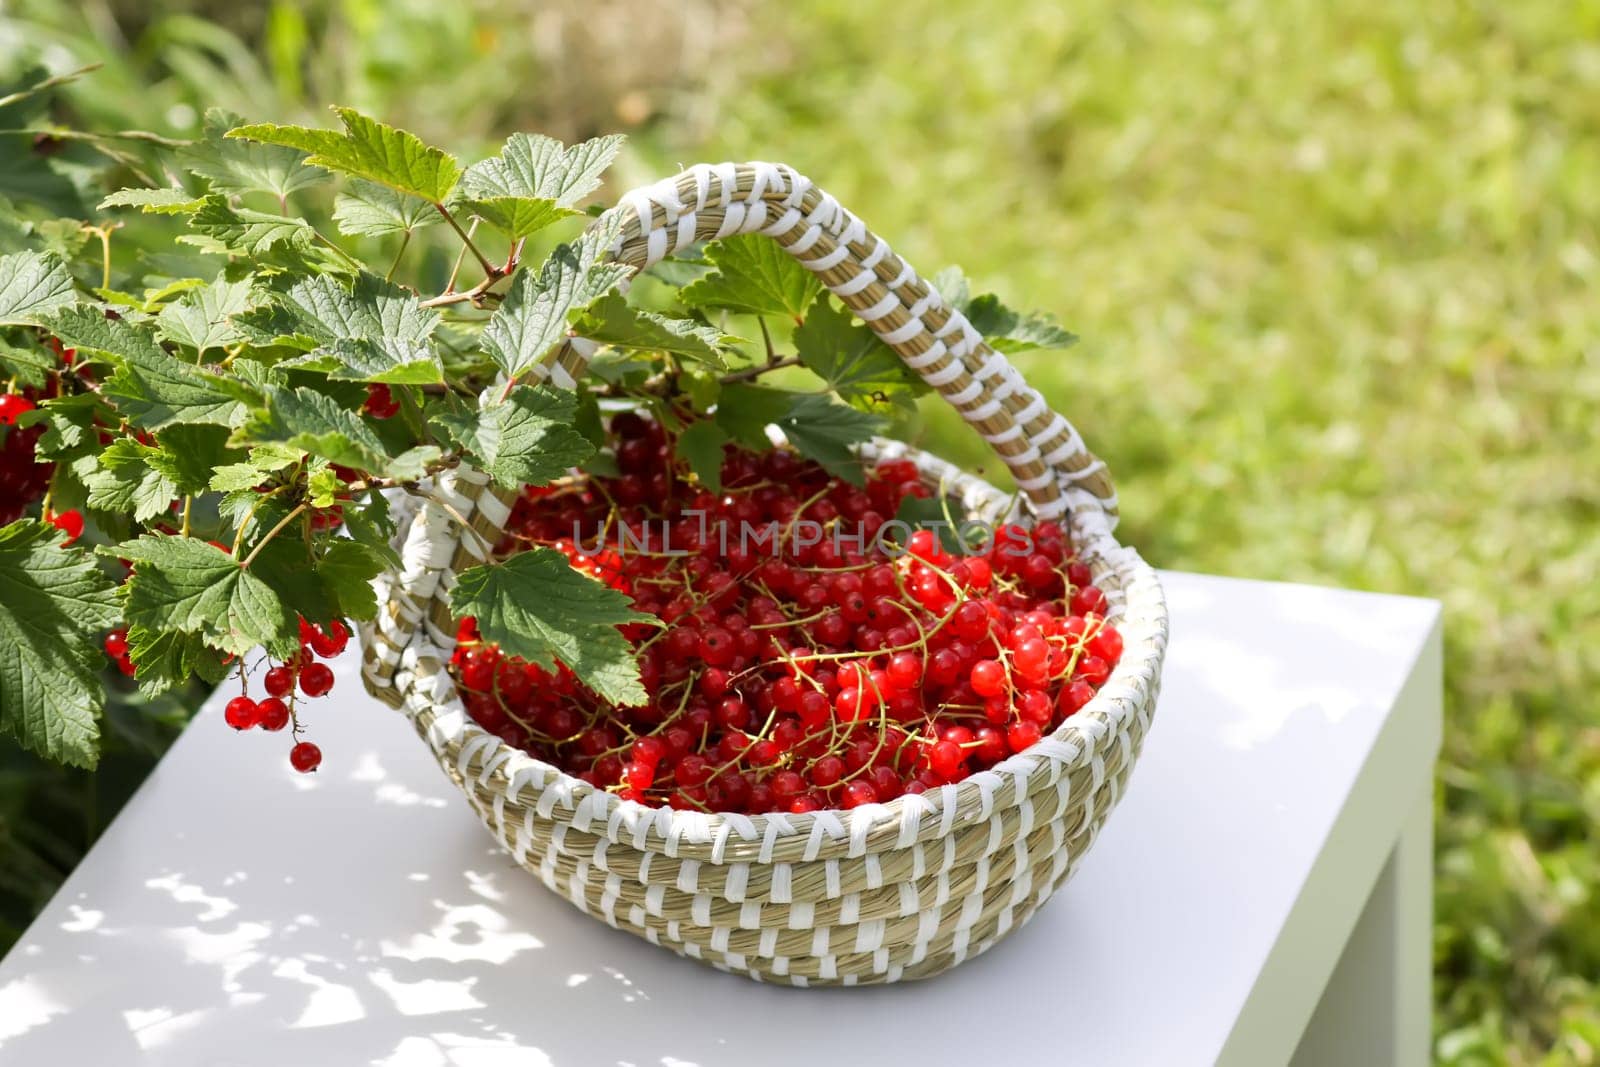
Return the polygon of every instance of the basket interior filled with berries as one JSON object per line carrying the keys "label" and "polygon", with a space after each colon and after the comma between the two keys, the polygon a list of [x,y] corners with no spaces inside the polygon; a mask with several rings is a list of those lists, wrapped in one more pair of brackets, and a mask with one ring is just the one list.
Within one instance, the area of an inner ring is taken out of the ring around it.
{"label": "basket interior filled with berries", "polygon": [[[92,767],[106,687],[152,697],[196,678],[234,688],[220,725],[283,747],[294,771],[311,774],[341,758],[317,747],[316,717],[338,713],[330,661],[359,639],[364,684],[403,713],[515,861],[590,915],[690,957],[753,977],[797,985],[878,983],[936,975],[1015,931],[1070,876],[1118,799],[1152,720],[1167,630],[1156,574],[1113,536],[1117,502],[1104,466],[1005,357],[1072,341],[1048,318],[1013,311],[951,270],[925,281],[834,199],[785,165],[694,166],[603,211],[583,208],[622,145],[614,136],[570,146],[524,134],[474,165],[347,108],[339,130],[256,124],[214,111],[201,141],[134,144],[139,166],[114,156],[95,223],[29,218],[0,231],[0,524],[0,725],[43,756]],[[991,448],[1015,489],[1006,491],[894,437],[930,392],[951,403]]]}

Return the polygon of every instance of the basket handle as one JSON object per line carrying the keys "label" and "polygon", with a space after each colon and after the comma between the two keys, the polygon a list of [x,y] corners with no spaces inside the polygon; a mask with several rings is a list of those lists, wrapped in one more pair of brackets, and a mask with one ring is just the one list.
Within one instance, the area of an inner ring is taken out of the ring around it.
{"label": "basket handle", "polygon": [[[1118,501],[1103,462],[1089,452],[1077,431],[1025,382],[1013,365],[986,342],[968,320],[837,201],[787,165],[755,162],[696,165],[673,177],[628,193],[612,211],[628,215],[609,257],[642,271],[696,242],[753,233],[766,234],[820,280],[977,430],[1007,465],[1038,518],[1060,519],[1070,507],[1096,507],[1114,525]],[[555,349],[532,373],[570,388],[598,346],[578,337]]]}
{"label": "basket handle", "polygon": [[[1058,519],[1074,508],[1095,510],[1110,525],[1116,523],[1117,499],[1103,462],[1088,451],[1077,431],[1033,390],[1004,356],[990,347],[968,321],[837,201],[787,165],[755,162],[696,165],[673,177],[628,193],[609,213],[625,213],[624,223],[608,257],[641,271],[696,242],[758,232],[768,236],[818,278],[978,431],[1007,465],[1038,519]],[[392,683],[419,629],[425,629],[438,649],[448,648],[451,632],[448,594],[458,573],[487,559],[487,547],[499,539],[516,494],[499,490],[478,472],[462,469],[442,475],[437,489],[451,499],[449,509],[424,504],[402,537],[402,570],[382,579],[386,608],[363,631],[365,681],[375,696],[398,705],[401,696]],[[573,336],[528,371],[530,377],[571,388],[598,345]],[[461,517],[470,522],[472,533],[460,530]]]}

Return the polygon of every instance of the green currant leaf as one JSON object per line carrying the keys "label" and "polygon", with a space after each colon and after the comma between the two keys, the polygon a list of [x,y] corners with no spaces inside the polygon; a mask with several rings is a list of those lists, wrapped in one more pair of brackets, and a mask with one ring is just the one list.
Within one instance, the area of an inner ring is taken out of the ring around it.
{"label": "green currant leaf", "polygon": [[466,195],[460,204],[516,241],[562,219],[582,213],[574,206],[596,187],[624,141],[621,136],[602,137],[567,148],[552,138],[519,132],[509,139],[499,156],[475,164],[464,173],[460,187]]}
{"label": "green currant leaf", "polygon": [[577,211],[559,206],[552,200],[522,197],[479,197],[460,200],[459,205],[480,218],[513,240],[519,240],[535,233],[562,219],[579,214]]}
{"label": "green currant leaf", "polygon": [[907,406],[916,393],[925,389],[921,381],[904,363],[894,351],[865,326],[857,323],[849,312],[823,292],[806,313],[805,320],[793,333],[796,353],[802,364],[815,373],[845,402],[868,411],[880,411],[896,405]]}
{"label": "green currant leaf", "polygon": [[396,531],[387,500],[381,492],[373,490],[358,495],[356,500],[345,505],[345,529],[351,539],[382,560],[390,568],[399,568],[402,563],[390,542]]}
{"label": "green currant leaf", "polygon": [[432,421],[456,447],[467,453],[477,466],[501,485],[513,489],[527,484],[541,485],[563,475],[589,458],[596,449],[574,426],[577,401],[572,393],[524,386],[514,389],[504,402],[495,403],[479,411],[437,414]]}
{"label": "green currant leaf", "polygon": [[0,528],[0,728],[14,735],[25,748],[47,758],[92,770],[98,760],[99,717],[104,697],[98,673],[106,662],[100,646],[104,631],[115,625],[118,615],[112,584],[85,550],[62,548],[63,533],[44,523],[24,520]]}
{"label": "green currant leaf", "polygon": [[625,139],[619,135],[600,137],[567,147],[555,139],[536,134],[518,133],[510,137],[499,155],[469,167],[462,178],[462,189],[471,197],[532,199],[544,201],[559,209],[571,209],[599,185],[601,176],[618,154]]}
{"label": "green currant leaf", "polygon": [[262,444],[250,448],[247,460],[216,466],[213,470],[207,487],[212,490],[227,493],[251,490],[265,481],[273,474],[300,462],[304,455],[302,450],[279,444]]}
{"label": "green currant leaf", "polygon": [[225,651],[241,655],[262,644],[279,656],[294,654],[299,642],[297,621],[275,590],[231,555],[197,538],[148,535],[99,550],[103,554],[132,561],[133,571],[124,588],[124,616],[130,626],[139,625],[153,632],[169,630],[199,635]]}
{"label": "green currant leaf", "polygon": [[135,675],[145,696],[153,697],[183,685],[196,676],[211,684],[220,683],[229,670],[221,653],[207,645],[202,635],[168,630],[151,630],[141,626],[129,626],[128,631],[128,654],[135,666]]}
{"label": "green currant leaf", "polygon": [[397,234],[409,234],[418,229],[443,222],[443,217],[428,200],[398,192],[384,185],[354,178],[335,200],[333,216],[340,233],[349,236],[366,236],[379,237]]}
{"label": "green currant leaf", "polygon": [[429,341],[395,338],[338,338],[307,354],[284,361],[280,366],[302,368],[321,371],[333,379],[374,383],[409,385],[435,384],[444,381],[443,366],[437,351]]}
{"label": "green currant leaf", "polygon": [[331,466],[324,466],[312,473],[307,480],[307,496],[311,504],[317,508],[328,508],[333,506],[345,484]]}
{"label": "green currant leaf", "polygon": [[763,235],[743,235],[725,239],[707,246],[706,256],[716,269],[681,289],[679,295],[684,305],[697,308],[716,308],[747,314],[785,316],[799,320],[822,287],[817,278],[799,264],[773,240]]}
{"label": "green currant leaf", "polygon": [[303,617],[314,623],[326,623],[341,614],[336,596],[318,570],[315,555],[302,538],[280,538],[261,548],[251,567],[252,572],[275,591],[291,614]]}
{"label": "green currant leaf", "polygon": [[859,486],[865,483],[862,463],[852,450],[853,446],[870,438],[886,426],[886,420],[813,394],[797,394],[789,410],[777,423],[790,443],[801,454],[816,461],[832,474]]}
{"label": "green currant leaf", "polygon": [[32,134],[17,136],[0,136],[0,156],[5,162],[0,168],[0,197],[35,207],[53,216],[76,219],[88,217],[89,212],[79,187],[63,168],[52,161],[36,154],[32,149]]}
{"label": "green currant leaf", "polygon": [[575,570],[561,554],[543,546],[513,555],[502,562],[471,568],[461,573],[451,595],[454,617],[475,616],[480,634],[507,652],[549,669],[556,659],[567,665],[582,682],[611,703],[626,705],[643,703],[647,699],[630,644],[616,627],[631,622],[648,622],[651,618],[629,610],[627,596]]}
{"label": "green currant leaf", "polygon": [[997,352],[1010,353],[1039,349],[1061,349],[1076,343],[1077,337],[1061,327],[1048,315],[1019,313],[1005,306],[995,294],[971,295],[970,284],[958,267],[949,267],[935,275],[931,283],[949,305],[963,313],[971,324]]}
{"label": "green currant leaf", "polygon": [[235,344],[243,340],[243,335],[231,321],[231,317],[252,307],[252,285],[248,280],[230,281],[220,278],[211,283],[187,292],[177,300],[166,305],[157,317],[157,333],[162,339],[194,348],[202,358],[206,350]]}
{"label": "green currant leaf", "polygon": [[337,604],[339,616],[367,622],[377,616],[378,602],[371,582],[389,566],[388,556],[354,540],[340,539],[332,542],[316,565],[316,572]]}
{"label": "green currant leaf", "polygon": [[146,522],[165,512],[179,494],[176,484],[150,464],[150,460],[160,449],[142,444],[133,438],[125,437],[113,442],[99,454],[99,469],[83,479],[88,490],[88,506],[97,510],[115,513],[131,513],[137,522]]}
{"label": "green currant leaf", "polygon": [[179,495],[198,495],[207,491],[215,471],[229,465],[240,457],[240,452],[228,448],[227,443],[230,433],[227,428],[213,425],[186,424],[168,427],[157,434],[157,448],[147,459],[152,468],[171,481]]}
{"label": "green currant leaf", "polygon": [[35,449],[38,458],[62,462],[93,451],[98,444],[94,427],[96,415],[105,409],[93,394],[78,394],[52,398],[42,402],[38,408],[23,415],[17,425],[24,427],[43,425],[47,428],[36,442]]}
{"label": "green currant leaf", "polygon": [[282,201],[294,192],[326,180],[328,173],[306,165],[306,152],[279,145],[227,139],[227,132],[242,122],[239,116],[219,108],[208,109],[204,117],[203,139],[187,146],[178,152],[178,162],[187,170],[206,178],[214,192],[224,194],[268,193]]}
{"label": "green currant leaf", "polygon": [[22,386],[37,388],[44,386],[50,373],[57,369],[58,361],[54,354],[41,349],[18,347],[0,341],[0,376],[16,378]]}
{"label": "green currant leaf", "polygon": [[189,214],[198,210],[206,201],[206,197],[193,195],[178,187],[152,188],[134,187],[116,191],[103,198],[96,208],[102,211],[118,207],[138,207],[146,214]]}
{"label": "green currant leaf", "polygon": [[712,493],[722,492],[721,474],[724,446],[729,440],[729,434],[713,420],[701,420],[692,423],[677,437],[675,448],[678,456],[684,460],[701,483]]}
{"label": "green currant leaf", "polygon": [[312,247],[314,232],[310,224],[302,219],[261,212],[246,208],[230,206],[224,197],[214,195],[206,197],[200,208],[190,216],[189,225],[198,233],[213,240],[224,250],[250,257],[259,257],[281,245],[288,245],[302,252]]}
{"label": "green currant leaf", "polygon": [[267,123],[232,128],[225,136],[285,146],[310,153],[305,162],[368,180],[442,205],[455,187],[462,173],[456,159],[440,149],[428,145],[410,133],[382,124],[348,107],[333,108],[345,128],[344,132]]}
{"label": "green currant leaf", "polygon": [[334,463],[386,477],[408,480],[421,476],[427,464],[440,455],[439,449],[429,446],[417,447],[397,457],[390,455],[381,438],[359,414],[344,407],[324,393],[303,387],[294,390],[276,389],[269,391],[265,407],[254,411],[236,433],[233,444],[279,444],[310,453]]}
{"label": "green currant leaf", "polygon": [[167,304],[193,290],[203,288],[208,284],[205,278],[187,277],[173,280],[158,288],[146,288],[141,296],[111,289],[99,288],[94,292],[108,304],[118,307],[132,308],[140,313],[139,318],[159,313]]}
{"label": "green currant leaf", "polygon": [[568,334],[570,319],[616,287],[629,274],[629,268],[616,264],[596,262],[596,244],[586,239],[574,245],[560,245],[536,272],[526,269],[519,270],[507,297],[487,323],[482,336],[485,351],[509,379],[515,379],[537,363]]}
{"label": "green currant leaf", "polygon": [[723,388],[717,404],[716,421],[731,438],[744,447],[762,452],[771,447],[771,441],[767,434],[767,427],[776,423],[790,412],[797,393],[761,386],[731,384]]}
{"label": "green currant leaf", "polygon": [[436,310],[422,307],[411,292],[363,271],[350,286],[335,277],[323,275],[296,279],[273,290],[270,307],[260,308],[235,316],[242,330],[256,343],[287,345],[312,351],[285,364],[323,371],[335,379],[394,384],[428,384],[443,381],[443,365],[431,339],[441,318]]}
{"label": "green currant leaf", "polygon": [[992,293],[975,297],[964,310],[970,322],[998,352],[1013,353],[1037,349],[1061,349],[1076,343],[1077,337],[1060,326],[1048,315],[1018,313],[1007,307]]}
{"label": "green currant leaf", "polygon": [[580,335],[615,347],[668,353],[725,369],[727,364],[720,351],[742,340],[694,320],[667,316],[633,308],[620,292],[612,291],[577,316],[573,328]]}
{"label": "green currant leaf", "polygon": [[114,404],[118,412],[140,427],[153,430],[180,423],[234,424],[244,409],[238,398],[241,388],[221,377],[168,355],[145,327],[122,320],[108,320],[95,308],[79,306],[62,310],[46,326],[65,343],[85,351],[109,357],[117,368],[102,388],[103,395]]}
{"label": "green currant leaf", "polygon": [[0,325],[41,325],[52,314],[75,303],[72,280],[60,258],[53,254],[23,251],[0,257]]}

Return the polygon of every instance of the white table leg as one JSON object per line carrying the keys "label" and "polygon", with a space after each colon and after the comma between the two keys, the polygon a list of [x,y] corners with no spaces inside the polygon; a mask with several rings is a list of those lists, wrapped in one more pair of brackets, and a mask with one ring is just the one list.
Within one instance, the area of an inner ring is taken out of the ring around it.
{"label": "white table leg", "polygon": [[1374,1067],[1419,1067],[1429,1062],[1431,1039],[1431,964],[1433,823],[1431,786],[1414,807],[1358,921],[1292,1060],[1293,1067],[1348,1067],[1354,1063]]}

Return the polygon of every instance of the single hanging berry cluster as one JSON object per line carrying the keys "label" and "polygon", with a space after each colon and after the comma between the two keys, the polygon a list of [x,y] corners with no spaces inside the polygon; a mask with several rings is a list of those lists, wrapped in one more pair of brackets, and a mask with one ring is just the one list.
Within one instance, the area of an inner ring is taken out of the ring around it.
{"label": "single hanging berry cluster", "polygon": [[[261,681],[267,696],[257,702],[245,690],[225,704],[224,719],[228,725],[240,731],[258,728],[275,733],[289,726],[296,741],[290,752],[291,767],[302,773],[314,771],[321,765],[322,753],[316,744],[298,739],[304,728],[298,720],[298,700],[324,696],[334,687],[334,671],[318,659],[332,659],[345,651],[350,637],[349,630],[341,620],[336,619],[325,625],[315,625],[300,619],[300,651],[287,662],[269,666]],[[119,628],[106,637],[105,649],[125,674],[133,675],[135,668],[128,656],[128,631]]]}
{"label": "single hanging berry cluster", "polygon": [[[582,572],[632,595],[636,610],[659,617],[662,627],[628,626],[649,701],[640,707],[609,708],[561,665],[551,673],[481,641],[474,619],[463,619],[451,662],[467,708],[478,724],[507,742],[629,800],[678,808],[756,813],[849,808],[951,783],[1028,748],[1086,705],[1122,656],[1122,635],[1106,621],[1107,599],[1056,523],[1001,527],[981,552],[953,556],[930,529],[912,533],[904,551],[879,536],[907,498],[931,495],[909,461],[883,462],[859,489],[782,448],[761,455],[728,448],[718,495],[689,480],[660,425],[628,412],[612,420],[618,475],[525,491],[511,515],[501,555],[534,545],[555,546]],[[807,525],[821,536],[793,536]]]}

